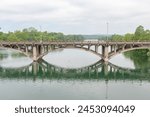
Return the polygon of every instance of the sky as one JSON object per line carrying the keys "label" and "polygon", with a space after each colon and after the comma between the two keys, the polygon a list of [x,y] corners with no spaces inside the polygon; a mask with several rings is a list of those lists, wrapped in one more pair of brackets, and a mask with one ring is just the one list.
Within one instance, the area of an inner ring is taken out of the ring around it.
{"label": "sky", "polygon": [[33,27],[37,28],[39,30],[43,31],[47,30],[49,32],[62,32],[65,34],[107,34],[107,21],[108,23],[108,34],[117,34],[134,33],[137,26],[142,25],[147,29],[150,29],[150,0],[0,0],[0,25],[1,29],[0,30],[6,32],[11,31],[20,30],[24,28]]}

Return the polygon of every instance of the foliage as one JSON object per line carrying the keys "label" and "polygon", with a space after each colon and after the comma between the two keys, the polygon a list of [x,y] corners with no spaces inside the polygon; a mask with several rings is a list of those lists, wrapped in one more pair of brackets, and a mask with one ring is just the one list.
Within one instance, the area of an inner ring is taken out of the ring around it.
{"label": "foliage", "polygon": [[135,67],[135,68],[140,69],[145,69],[143,70],[147,69],[148,71],[150,64],[149,65],[150,61],[150,56],[148,54],[150,51],[149,49],[144,49],[142,50],[135,50],[127,52],[124,53],[124,54],[126,58],[131,58],[129,59],[133,60]]}
{"label": "foliage", "polygon": [[141,25],[137,27],[134,34],[126,33],[128,34],[123,35],[119,35],[115,34],[112,36],[112,40],[119,41],[139,41],[150,40],[150,30],[145,30],[143,26],[141,26]]}
{"label": "foliage", "polygon": [[134,36],[134,34],[132,34],[128,33],[124,35],[123,39],[126,41],[128,41],[133,40]]}
{"label": "foliage", "polygon": [[121,35],[115,34],[113,35],[112,36],[112,40],[119,41],[123,40],[123,36]]}
{"label": "foliage", "polygon": [[142,40],[145,35],[144,27],[140,25],[140,26],[137,27],[134,35],[134,40]]}
{"label": "foliage", "polygon": [[14,32],[10,32],[6,33],[0,32],[0,41],[43,41],[41,40],[46,41],[51,41],[56,40],[57,42],[57,40],[61,41],[72,40],[82,40],[84,39],[83,36],[79,35],[64,35],[63,33],[57,32],[59,33],[53,32],[49,32],[45,31],[43,32],[39,31],[33,27],[28,27],[30,28],[26,28],[20,31],[21,30],[18,30]]}
{"label": "foliage", "polygon": [[[142,69],[146,67],[148,69],[150,65],[150,64],[147,63],[150,63],[150,49],[143,49],[141,50],[135,50],[127,52],[124,53],[125,57],[130,58],[132,60],[133,60],[135,67],[138,68]],[[114,34],[112,37],[112,40],[119,41],[147,41],[149,40],[150,42],[150,30],[145,30],[143,26],[142,27],[141,25],[137,27],[134,34],[126,33],[128,34],[122,35],[118,35]]]}

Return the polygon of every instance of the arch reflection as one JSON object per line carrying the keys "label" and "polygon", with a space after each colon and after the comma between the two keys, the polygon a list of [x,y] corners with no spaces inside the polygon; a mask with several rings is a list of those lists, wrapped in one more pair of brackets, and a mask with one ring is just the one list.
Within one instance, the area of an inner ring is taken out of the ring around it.
{"label": "arch reflection", "polygon": [[100,61],[93,65],[78,69],[68,69],[62,68],[55,66],[52,65],[43,60],[36,62],[34,62],[28,66],[17,69],[4,68],[0,67],[0,79],[4,79],[2,80],[9,79],[14,79],[21,80],[25,79],[28,80],[45,79],[49,79],[53,80],[57,79],[68,80],[85,80],[83,79],[90,80],[131,80],[131,81],[136,80],[150,80],[150,71],[146,71],[138,69],[130,69],[119,67],[110,63],[105,63],[101,61]]}

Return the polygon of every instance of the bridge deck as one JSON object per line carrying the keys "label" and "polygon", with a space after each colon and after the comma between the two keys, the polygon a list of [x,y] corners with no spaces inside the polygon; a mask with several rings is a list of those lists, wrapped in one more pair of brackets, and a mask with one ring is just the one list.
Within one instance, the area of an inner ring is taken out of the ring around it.
{"label": "bridge deck", "polygon": [[[0,47],[5,48],[9,48],[13,49],[18,50],[31,58],[35,61],[39,60],[40,59],[51,51],[55,49],[62,48],[79,48],[93,53],[98,56],[105,61],[107,61],[113,56],[122,52],[128,51],[136,49],[150,48],[150,41],[128,41],[130,42],[124,41],[87,41],[28,41],[10,42],[0,41]],[[93,45],[94,47],[94,48],[92,47]],[[101,47],[101,49],[98,48]]]}
{"label": "bridge deck", "polygon": [[128,41],[130,42],[124,41],[44,41],[40,42],[34,41],[24,41],[14,42],[0,41],[1,46],[3,44],[9,44],[7,45],[12,44],[12,45],[15,44],[23,45],[21,44],[25,45],[23,44],[28,45],[47,45],[51,44],[49,45],[53,44],[55,45],[59,44],[61,45],[68,44],[66,45],[74,44],[78,44],[76,45],[80,44],[89,45],[87,44],[96,45],[118,45],[127,44],[140,45],[138,44],[145,45],[150,45],[150,41]]}

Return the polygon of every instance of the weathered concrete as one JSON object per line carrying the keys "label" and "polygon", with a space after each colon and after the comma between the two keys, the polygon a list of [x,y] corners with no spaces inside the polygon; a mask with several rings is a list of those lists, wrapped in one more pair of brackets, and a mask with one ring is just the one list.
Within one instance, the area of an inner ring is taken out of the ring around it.
{"label": "weathered concrete", "polygon": [[[123,42],[105,41],[80,41],[76,42],[72,41],[67,42],[49,41],[43,42],[0,42],[0,47],[3,48],[14,49],[19,51],[30,57],[34,61],[36,61],[40,59],[45,55],[51,51],[55,49],[64,48],[77,48],[91,52],[101,57],[103,61],[107,61],[106,62],[112,57],[119,53],[136,49],[139,49],[150,48],[150,41],[146,42]],[[103,49],[99,49],[100,46]],[[91,47],[95,46],[94,47],[94,48]]]}

